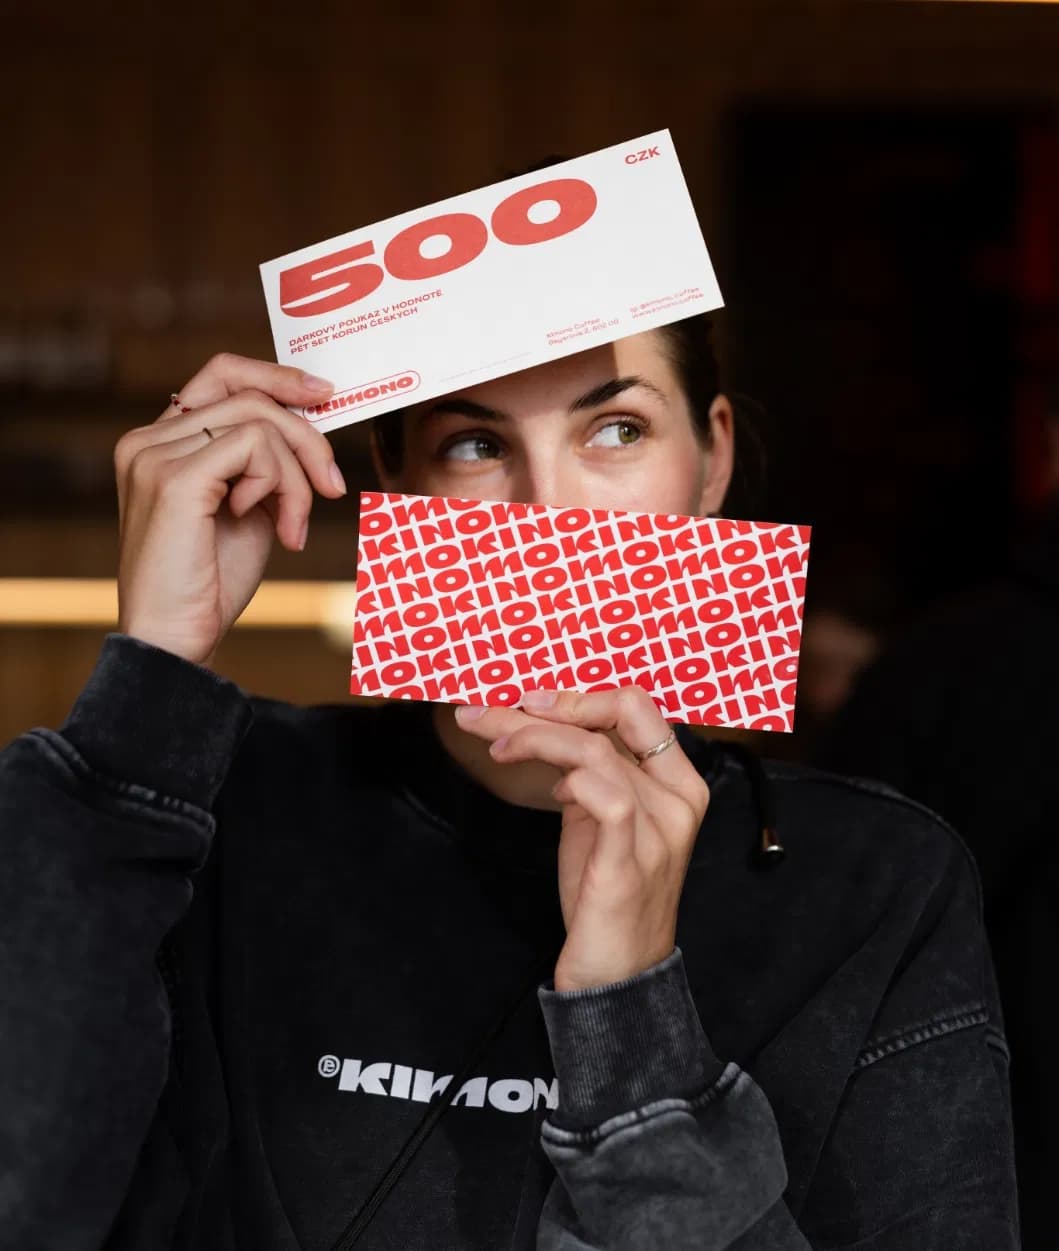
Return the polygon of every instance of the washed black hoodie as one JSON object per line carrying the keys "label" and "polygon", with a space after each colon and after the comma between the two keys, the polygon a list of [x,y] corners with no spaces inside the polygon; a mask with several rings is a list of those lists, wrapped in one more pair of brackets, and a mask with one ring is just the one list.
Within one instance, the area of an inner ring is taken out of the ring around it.
{"label": "washed black hoodie", "polygon": [[[563,938],[555,866],[559,817],[503,803],[475,783],[442,752],[424,705],[294,707],[248,696],[232,682],[139,641],[113,633],[63,728],[30,730],[0,752],[0,1246],[25,1251],[235,1251],[380,1251],[384,1248],[703,1251],[826,1248],[1008,1251],[1017,1246],[1005,1046],[973,865],[958,838],[928,811],[882,787],[770,763],[761,778],[722,746],[679,734],[713,793],[683,891],[675,952],[634,979],[585,991],[556,993],[549,975]],[[753,859],[764,808],[776,810],[786,860],[765,871]]]}

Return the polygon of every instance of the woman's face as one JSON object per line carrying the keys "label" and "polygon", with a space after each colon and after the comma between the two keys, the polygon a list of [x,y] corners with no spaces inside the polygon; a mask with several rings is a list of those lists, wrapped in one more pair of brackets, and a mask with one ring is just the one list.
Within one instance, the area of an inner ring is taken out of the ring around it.
{"label": "woman's face", "polygon": [[414,405],[404,415],[404,463],[398,475],[385,473],[376,455],[376,470],[384,489],[419,494],[702,516],[720,510],[731,473],[733,449],[732,416],[728,401],[720,395],[711,408],[712,445],[706,449],[697,434],[688,404],[660,334],[650,331]]}

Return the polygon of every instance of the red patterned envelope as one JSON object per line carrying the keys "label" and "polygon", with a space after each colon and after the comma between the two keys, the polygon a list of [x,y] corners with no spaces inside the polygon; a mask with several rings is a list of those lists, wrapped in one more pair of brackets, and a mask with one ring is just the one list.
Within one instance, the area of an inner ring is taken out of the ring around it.
{"label": "red patterned envelope", "polygon": [[668,721],[790,732],[793,722],[810,527],[647,513],[363,492],[361,498],[351,693],[440,702],[517,706],[525,690],[540,687],[588,691],[638,684],[650,693]]}

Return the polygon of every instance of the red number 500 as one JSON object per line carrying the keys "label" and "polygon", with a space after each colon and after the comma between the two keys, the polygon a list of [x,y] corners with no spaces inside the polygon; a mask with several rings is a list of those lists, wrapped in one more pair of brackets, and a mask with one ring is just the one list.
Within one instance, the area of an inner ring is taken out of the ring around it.
{"label": "red number 500", "polygon": [[[351,304],[377,290],[387,274],[404,281],[427,280],[463,267],[479,256],[489,241],[489,229],[478,216],[468,213],[447,213],[408,227],[395,236],[385,248],[382,265],[361,262],[376,251],[372,241],[361,243],[281,272],[279,278],[279,304],[290,317],[316,316]],[[597,205],[596,193],[589,183],[579,179],[555,179],[514,193],[496,207],[490,221],[492,233],[502,243],[517,246],[541,243],[575,231],[592,217]],[[533,222],[528,214],[541,201],[557,201],[559,214],[545,223]],[[441,256],[425,257],[420,250],[425,240],[439,235],[447,238],[450,246]]]}

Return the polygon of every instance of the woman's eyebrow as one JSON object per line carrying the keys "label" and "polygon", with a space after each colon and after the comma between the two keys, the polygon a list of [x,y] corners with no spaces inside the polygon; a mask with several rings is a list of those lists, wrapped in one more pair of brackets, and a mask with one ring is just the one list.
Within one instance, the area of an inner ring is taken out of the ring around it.
{"label": "woman's eyebrow", "polygon": [[[569,412],[573,413],[602,405],[626,391],[635,388],[647,390],[663,402],[667,402],[664,393],[652,383],[641,377],[633,375],[608,380],[594,387],[573,401],[569,407]],[[510,420],[510,415],[461,397],[441,400],[420,413],[415,422],[416,428],[420,427],[432,418],[444,415],[464,416],[478,421],[496,423]]]}
{"label": "woman's eyebrow", "polygon": [[478,404],[470,400],[458,397],[451,399],[441,400],[418,415],[415,423],[418,428],[435,416],[448,415],[458,415],[486,422],[497,422],[508,420],[507,414]]}
{"label": "woman's eyebrow", "polygon": [[570,413],[602,405],[631,388],[642,388],[652,393],[665,404],[666,398],[662,391],[644,378],[637,376],[626,376],[607,381],[593,388],[574,401],[570,406]]}

